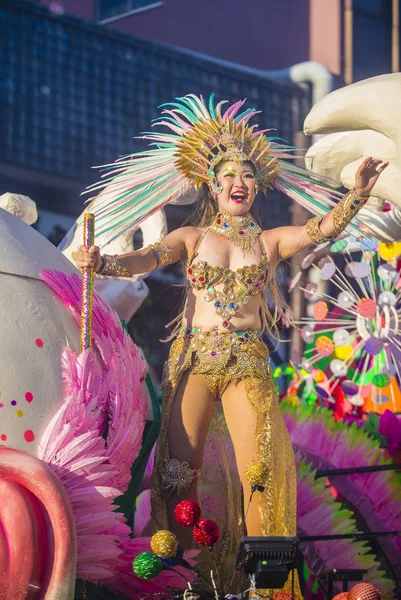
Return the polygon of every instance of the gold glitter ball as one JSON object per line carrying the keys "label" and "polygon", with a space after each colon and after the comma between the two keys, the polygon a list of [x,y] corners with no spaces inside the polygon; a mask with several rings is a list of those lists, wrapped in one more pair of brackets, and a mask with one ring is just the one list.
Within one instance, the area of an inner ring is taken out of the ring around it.
{"label": "gold glitter ball", "polygon": [[251,485],[263,485],[266,483],[267,475],[267,467],[262,463],[258,461],[251,461],[245,468],[244,475]]}
{"label": "gold glitter ball", "polygon": [[162,558],[171,558],[177,555],[177,551],[178,541],[175,535],[171,532],[167,530],[161,530],[155,533],[151,539],[151,548],[153,552],[157,555]]}

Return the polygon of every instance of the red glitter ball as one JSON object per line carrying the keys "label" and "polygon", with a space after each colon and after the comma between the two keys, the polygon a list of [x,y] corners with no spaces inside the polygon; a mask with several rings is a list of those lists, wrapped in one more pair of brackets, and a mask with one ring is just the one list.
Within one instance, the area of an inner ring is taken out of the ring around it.
{"label": "red glitter ball", "polygon": [[194,527],[199,520],[201,515],[201,510],[199,505],[197,502],[190,500],[184,500],[177,504],[174,513],[176,519],[178,523],[184,526],[189,527]]}
{"label": "red glitter ball", "polygon": [[338,594],[332,599],[335,600],[348,600],[348,592],[342,592]]}
{"label": "red glitter ball", "polygon": [[25,395],[25,398],[27,402],[31,403],[33,401],[34,397],[32,393],[31,392],[27,392]]}
{"label": "red glitter ball", "polygon": [[3,433],[0,437],[2,441],[6,441],[7,439],[7,435],[4,434]]}
{"label": "red glitter ball", "polygon": [[44,344],[42,339],[38,338],[35,341],[36,346],[40,348],[42,348]]}
{"label": "red glitter ball", "polygon": [[35,438],[34,434],[32,430],[26,430],[24,433],[24,437],[25,441],[29,442],[33,442]]}
{"label": "red glitter ball", "polygon": [[207,519],[201,519],[194,528],[193,533],[193,537],[196,542],[202,546],[210,548],[216,543],[219,537],[220,533],[219,527],[214,521]]}

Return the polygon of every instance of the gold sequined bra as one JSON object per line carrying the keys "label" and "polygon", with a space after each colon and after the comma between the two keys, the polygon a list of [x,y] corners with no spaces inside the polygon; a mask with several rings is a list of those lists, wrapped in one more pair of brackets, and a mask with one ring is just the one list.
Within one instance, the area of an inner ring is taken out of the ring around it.
{"label": "gold sequined bra", "polygon": [[[240,309],[248,303],[250,297],[264,291],[267,283],[268,273],[268,265],[267,256],[263,254],[262,259],[257,263],[238,268],[234,271],[230,269],[211,265],[207,262],[202,260],[192,263],[193,259],[197,250],[188,261],[186,267],[186,275],[189,285],[196,290],[206,289],[204,299],[208,302],[214,302],[216,314],[223,318],[223,327],[228,328],[230,324],[230,320]],[[217,289],[218,284],[222,284],[222,289]]]}

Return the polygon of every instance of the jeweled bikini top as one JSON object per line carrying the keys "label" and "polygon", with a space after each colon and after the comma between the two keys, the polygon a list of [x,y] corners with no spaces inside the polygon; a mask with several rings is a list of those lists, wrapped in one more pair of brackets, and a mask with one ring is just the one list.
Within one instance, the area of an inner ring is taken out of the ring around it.
{"label": "jeweled bikini top", "polygon": [[194,263],[188,260],[186,270],[186,274],[189,285],[196,290],[207,289],[207,286],[212,283],[217,284],[223,281],[228,276],[234,279],[241,286],[247,294],[256,295],[259,291],[263,290],[267,282],[268,270],[267,256],[263,255],[261,260],[257,263],[238,268],[234,271],[228,268],[224,268],[219,266],[213,266],[204,260],[200,260]]}
{"label": "jeweled bikini top", "polygon": [[[268,262],[265,253],[258,263],[245,266],[238,268],[234,271],[229,268],[210,265],[207,261],[201,260],[193,262],[201,242],[209,229],[207,229],[201,237],[193,254],[188,260],[186,266],[186,275],[189,285],[196,290],[207,289],[204,298],[206,302],[214,302],[216,314],[223,318],[223,327],[228,328],[230,324],[230,319],[244,306],[248,303],[250,297],[264,291],[267,283],[268,273]],[[215,289],[219,284],[223,286],[221,290]]]}

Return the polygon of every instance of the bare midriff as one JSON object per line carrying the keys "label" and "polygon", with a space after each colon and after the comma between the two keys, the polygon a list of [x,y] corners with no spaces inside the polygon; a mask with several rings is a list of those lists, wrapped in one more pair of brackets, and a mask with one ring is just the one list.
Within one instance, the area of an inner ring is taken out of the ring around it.
{"label": "bare midriff", "polygon": [[204,331],[228,332],[249,329],[260,329],[261,323],[259,314],[262,298],[261,294],[249,298],[247,305],[241,308],[234,318],[230,318],[230,327],[226,328],[222,326],[223,319],[215,311],[213,303],[209,303],[204,300],[204,290],[194,290],[190,288],[188,291],[187,303],[183,318],[183,325],[193,328],[201,329]]}

